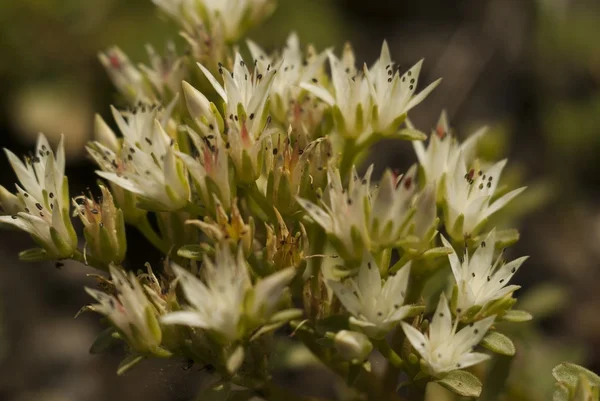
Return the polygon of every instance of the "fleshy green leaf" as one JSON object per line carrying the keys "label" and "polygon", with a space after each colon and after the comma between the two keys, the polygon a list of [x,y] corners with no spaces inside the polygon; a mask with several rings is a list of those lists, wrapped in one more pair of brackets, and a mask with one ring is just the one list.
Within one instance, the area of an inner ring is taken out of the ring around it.
{"label": "fleshy green leaf", "polygon": [[441,385],[453,392],[461,396],[468,397],[477,397],[481,394],[482,388],[482,384],[478,378],[469,372],[462,370],[456,370],[451,372],[443,378],[437,381]]}
{"label": "fleshy green leaf", "polygon": [[19,253],[19,259],[26,262],[35,262],[42,261],[50,259],[50,257],[45,249],[39,248],[33,248],[31,249],[25,250]]}
{"label": "fleshy green leaf", "polygon": [[502,320],[503,320],[516,323],[525,322],[529,321],[533,319],[533,316],[529,313],[525,311],[521,310],[510,310],[506,312],[506,314],[502,316]]}
{"label": "fleshy green leaf", "polygon": [[484,347],[498,354],[509,356],[513,356],[516,352],[515,347],[511,339],[499,332],[494,331],[489,333],[485,336],[480,344]]}
{"label": "fleshy green leaf", "polygon": [[571,388],[575,388],[579,379],[580,375],[584,375],[589,381],[591,385],[596,386],[600,386],[600,376],[591,371],[580,366],[572,363],[564,362],[555,367],[552,372],[556,380],[560,382],[564,383]]}

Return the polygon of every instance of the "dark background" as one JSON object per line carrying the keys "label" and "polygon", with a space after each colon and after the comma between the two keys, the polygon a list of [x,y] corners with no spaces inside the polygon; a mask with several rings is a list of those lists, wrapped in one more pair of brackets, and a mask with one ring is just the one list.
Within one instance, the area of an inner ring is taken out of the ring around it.
{"label": "dark background", "polygon": [[[505,176],[510,185],[527,185],[530,189],[508,209],[504,217],[521,230],[521,240],[511,251],[513,256],[532,255],[513,281],[524,285],[519,294],[521,307],[534,313],[537,319],[517,333],[519,353],[514,362],[506,400],[546,400],[552,388],[551,367],[568,358],[600,371],[600,268],[600,163],[600,3],[590,0],[425,0],[419,1],[383,0],[282,0],[272,19],[248,35],[269,49],[281,46],[290,30],[297,30],[304,45],[312,41],[319,50],[332,45],[339,50],[347,39],[353,43],[359,62],[376,60],[383,38],[389,41],[393,59],[405,69],[424,57],[423,82],[443,77],[443,83],[410,115],[418,127],[429,132],[443,107],[462,138],[484,123],[492,128],[484,144],[484,155],[491,158],[511,157]],[[0,9],[0,145],[22,154],[32,147],[38,130],[46,133],[55,144],[61,131],[66,137],[71,195],[77,194],[94,182],[93,167],[85,157],[83,145],[90,138],[94,112],[106,115],[115,92],[96,58],[96,52],[116,43],[137,62],[146,61],[142,44],[151,43],[160,50],[168,39],[178,39],[175,27],[158,18],[150,0],[1,0]],[[203,375],[197,366],[185,371],[186,361],[152,362],[120,379],[114,373],[121,356],[119,350],[97,357],[86,353],[101,326],[96,316],[88,315],[72,319],[79,308],[90,301],[82,286],[93,284],[85,267],[71,263],[57,271],[52,264],[18,262],[17,252],[32,245],[26,234],[3,230],[0,234],[0,400],[190,400]],[[374,148],[372,158],[380,166],[405,168],[416,160],[409,143],[387,142]],[[160,262],[134,234],[130,241],[131,265],[141,266],[144,261]],[[12,191],[15,178],[4,157],[0,161],[0,183]],[[288,377],[316,386],[325,385],[306,373]]]}

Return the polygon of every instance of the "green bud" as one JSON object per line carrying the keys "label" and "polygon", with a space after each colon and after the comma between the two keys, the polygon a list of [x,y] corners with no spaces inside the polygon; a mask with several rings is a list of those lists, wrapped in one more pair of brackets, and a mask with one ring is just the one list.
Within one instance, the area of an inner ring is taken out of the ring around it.
{"label": "green bud", "polygon": [[358,332],[345,330],[341,330],[334,336],[334,346],[336,350],[342,358],[353,363],[361,363],[365,361],[373,349],[373,346],[368,338],[365,334]]}

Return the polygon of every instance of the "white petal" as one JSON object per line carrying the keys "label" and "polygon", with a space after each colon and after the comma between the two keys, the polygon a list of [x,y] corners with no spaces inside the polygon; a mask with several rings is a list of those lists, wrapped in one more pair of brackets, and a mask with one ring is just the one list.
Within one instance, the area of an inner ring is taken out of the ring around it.
{"label": "white petal", "polygon": [[196,313],[189,311],[176,311],[178,312],[173,312],[161,317],[160,321],[164,324],[177,324],[190,326],[194,327],[209,328],[211,326]]}
{"label": "white petal", "polygon": [[214,88],[218,95],[228,104],[228,100],[227,95],[224,89],[221,85],[215,78],[202,64],[198,63],[197,63],[199,67],[202,71],[203,73]]}
{"label": "white petal", "polygon": [[330,106],[334,106],[336,102],[335,99],[330,92],[323,88],[319,86],[312,84],[304,82],[300,84],[300,87],[310,92],[325,102]]}
{"label": "white petal", "polygon": [[482,219],[486,218],[490,216],[502,208],[512,200],[526,189],[526,187],[523,187],[512,191],[504,195],[500,198],[494,201],[484,212],[482,216]]}
{"label": "white petal", "polygon": [[410,100],[405,108],[404,112],[407,112],[416,106],[420,103],[438,86],[442,79],[440,78],[434,82],[429,85],[419,93]]}
{"label": "white petal", "polygon": [[475,365],[480,363],[486,360],[490,359],[490,356],[482,353],[473,352],[466,354],[462,355],[458,360],[456,367],[461,369]]}
{"label": "white petal", "polygon": [[452,318],[446,297],[444,293],[442,293],[437,307],[432,319],[429,330],[429,338],[433,345],[435,347],[442,342],[447,340],[448,336],[450,336],[452,332]]}
{"label": "white petal", "polygon": [[413,347],[423,358],[427,358],[426,346],[428,341],[422,333],[412,326],[404,322],[401,322],[402,328],[407,338]]}

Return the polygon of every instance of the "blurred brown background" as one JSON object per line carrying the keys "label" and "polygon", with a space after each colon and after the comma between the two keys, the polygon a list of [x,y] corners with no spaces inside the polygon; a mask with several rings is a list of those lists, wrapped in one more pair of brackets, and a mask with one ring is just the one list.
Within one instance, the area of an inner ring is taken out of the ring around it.
{"label": "blurred brown background", "polygon": [[[514,281],[524,286],[520,293],[521,308],[531,310],[537,319],[519,333],[519,349],[505,400],[547,400],[552,387],[551,368],[566,358],[600,371],[600,162],[600,3],[596,0],[370,0],[282,0],[273,18],[249,36],[270,49],[281,46],[290,30],[297,30],[303,43],[313,42],[320,50],[333,44],[339,50],[346,39],[352,42],[360,60],[372,62],[378,55],[383,38],[388,39],[394,60],[405,68],[424,57],[424,81],[443,76],[442,85],[410,116],[425,132],[433,127],[442,108],[446,108],[460,136],[465,136],[484,123],[493,128],[484,145],[484,154],[490,158],[511,157],[506,181],[529,185],[529,190],[504,215],[521,229],[521,240],[511,251],[513,255],[532,255]],[[91,134],[94,112],[106,115],[115,93],[96,57],[98,51],[116,43],[136,62],[145,61],[144,43],[162,48],[167,40],[178,40],[175,27],[160,19],[149,0],[1,0],[0,11],[0,145],[24,154],[32,145],[38,130],[56,139],[61,132],[65,133],[69,158],[68,173],[74,195],[94,182],[93,168],[85,157],[82,147]],[[81,306],[90,301],[82,287],[91,284],[85,267],[68,263],[60,272],[50,264],[25,264],[18,261],[16,252],[31,245],[28,237],[19,233],[1,231],[0,239],[0,400],[140,400],[192,400],[202,375],[196,366],[186,370],[186,362],[151,362],[121,379],[114,374],[120,355],[118,348],[109,355],[93,356],[86,352],[102,325],[94,315],[72,319]],[[403,169],[415,161],[410,144],[393,142],[378,145],[372,154],[379,167],[387,165]],[[141,240],[132,234],[130,253],[144,249],[128,261],[131,266],[140,266],[146,259],[158,264],[157,254],[149,254]],[[12,189],[15,178],[3,156],[0,161],[0,184]],[[287,379],[316,381],[292,372]],[[493,394],[484,394],[483,399],[497,399]]]}

